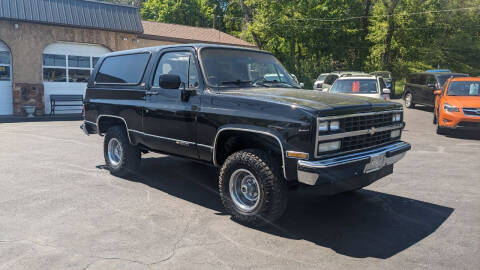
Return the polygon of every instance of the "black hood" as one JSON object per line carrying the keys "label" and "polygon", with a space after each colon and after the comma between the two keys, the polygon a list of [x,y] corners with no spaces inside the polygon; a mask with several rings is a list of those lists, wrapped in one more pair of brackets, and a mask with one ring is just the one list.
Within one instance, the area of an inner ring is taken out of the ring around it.
{"label": "black hood", "polygon": [[334,94],[311,90],[280,88],[243,88],[245,89],[223,90],[220,93],[227,95],[233,95],[248,98],[286,104],[303,107],[307,109],[318,111],[334,111],[337,113],[340,111],[345,111],[345,113],[352,112],[385,110],[390,109],[400,109],[401,105],[397,103],[387,101],[378,99],[344,94]]}

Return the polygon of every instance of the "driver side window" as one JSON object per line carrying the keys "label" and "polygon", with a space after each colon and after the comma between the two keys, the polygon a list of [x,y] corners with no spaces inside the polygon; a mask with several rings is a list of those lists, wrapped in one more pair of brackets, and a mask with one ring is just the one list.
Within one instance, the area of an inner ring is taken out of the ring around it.
{"label": "driver side window", "polygon": [[160,60],[155,73],[153,86],[159,87],[159,76],[165,74],[178,75],[183,85],[188,88],[198,88],[199,84],[198,79],[198,74],[194,65],[193,58],[189,52],[168,52],[163,54]]}

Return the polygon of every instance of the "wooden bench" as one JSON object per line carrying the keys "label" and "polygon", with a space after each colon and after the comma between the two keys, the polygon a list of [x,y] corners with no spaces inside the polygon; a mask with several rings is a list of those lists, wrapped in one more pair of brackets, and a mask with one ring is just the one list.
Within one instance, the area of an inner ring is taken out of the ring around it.
{"label": "wooden bench", "polygon": [[71,107],[80,107],[80,111],[83,104],[83,95],[50,95],[50,104],[51,108],[50,112],[50,116],[54,116],[56,111],[61,111],[63,110],[58,110],[57,107],[69,107],[68,109],[63,109],[65,110],[69,110],[73,109]]}

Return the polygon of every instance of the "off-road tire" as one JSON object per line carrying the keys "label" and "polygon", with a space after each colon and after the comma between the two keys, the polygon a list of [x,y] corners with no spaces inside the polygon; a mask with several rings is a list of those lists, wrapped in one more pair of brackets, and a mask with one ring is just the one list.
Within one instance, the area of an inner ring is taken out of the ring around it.
{"label": "off-road tire", "polygon": [[[222,202],[227,212],[231,215],[233,220],[251,226],[260,227],[268,224],[278,219],[284,212],[286,208],[288,199],[287,193],[288,191],[286,181],[282,176],[282,172],[279,166],[280,162],[268,155],[263,151],[255,149],[247,149],[235,153],[229,156],[221,168],[219,179],[219,191]],[[255,177],[258,182],[258,187],[261,191],[262,196],[259,199],[259,203],[252,211],[248,212],[243,211],[235,205],[230,194],[229,185],[231,176],[237,169],[245,169],[251,172]]]}
{"label": "off-road tire", "polygon": [[[133,173],[138,170],[141,160],[141,154],[140,150],[137,146],[130,144],[126,131],[123,127],[119,126],[114,126],[109,128],[105,136],[104,141],[104,156],[106,164],[111,174],[122,177]],[[110,161],[108,154],[108,145],[111,139],[116,138],[120,143],[123,150],[121,159],[118,165],[113,165]]]}

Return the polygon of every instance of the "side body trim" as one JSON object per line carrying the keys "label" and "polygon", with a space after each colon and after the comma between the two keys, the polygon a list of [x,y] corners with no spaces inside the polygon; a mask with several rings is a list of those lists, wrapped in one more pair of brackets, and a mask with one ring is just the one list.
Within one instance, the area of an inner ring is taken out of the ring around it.
{"label": "side body trim", "polygon": [[127,130],[130,132],[132,132],[146,136],[152,137],[160,139],[168,140],[169,141],[173,141],[177,143],[177,144],[186,145],[196,145],[196,143],[194,142],[180,140],[167,137],[159,136],[146,133],[137,130],[129,129]]}
{"label": "side body trim", "polygon": [[231,130],[247,132],[255,133],[269,136],[275,138],[279,144],[280,148],[281,148],[282,162],[283,174],[286,180],[287,178],[285,164],[285,158],[283,146],[280,139],[275,135],[272,134],[265,131],[256,130],[243,128],[233,127],[226,127],[218,130],[217,135],[216,133],[213,149],[213,154],[212,161],[213,159],[213,164],[218,167],[219,165],[216,159],[216,149],[218,138],[220,133],[227,130]]}

